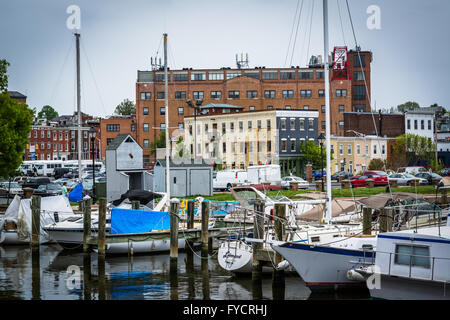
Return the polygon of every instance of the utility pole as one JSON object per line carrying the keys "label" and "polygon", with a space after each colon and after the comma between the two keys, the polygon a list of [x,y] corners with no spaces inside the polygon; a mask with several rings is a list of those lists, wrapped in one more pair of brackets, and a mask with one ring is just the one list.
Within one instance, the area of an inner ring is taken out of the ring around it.
{"label": "utility pole", "polygon": [[167,34],[165,33],[163,34],[164,40],[164,69],[165,81],[164,85],[165,91],[165,133],[166,149],[165,147],[166,155],[166,171],[167,169],[166,178],[166,191],[168,196],[167,199],[167,211],[170,207],[170,160],[169,127],[169,121],[168,98],[168,81],[167,58]]}
{"label": "utility pole", "polygon": [[76,57],[77,79],[77,105],[78,127],[78,178],[82,177],[81,176],[81,149],[82,151],[81,144],[81,104],[80,83],[80,47],[79,42],[80,34],[76,33],[75,32],[76,42]]}

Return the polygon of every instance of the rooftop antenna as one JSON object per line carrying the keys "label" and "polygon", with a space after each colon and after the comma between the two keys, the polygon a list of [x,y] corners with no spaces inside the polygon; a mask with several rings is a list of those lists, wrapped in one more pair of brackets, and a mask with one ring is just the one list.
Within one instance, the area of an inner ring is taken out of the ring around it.
{"label": "rooftop antenna", "polygon": [[161,63],[161,58],[159,58],[159,62],[158,64],[158,59],[155,55],[155,57],[151,57],[151,65],[152,71],[159,70],[163,69],[163,65]]}
{"label": "rooftop antenna", "polygon": [[244,61],[244,57],[243,53],[241,53],[241,56],[240,61],[237,53],[236,56],[236,64],[238,69],[246,68],[250,68],[249,67],[248,53],[246,53],[246,56]]}

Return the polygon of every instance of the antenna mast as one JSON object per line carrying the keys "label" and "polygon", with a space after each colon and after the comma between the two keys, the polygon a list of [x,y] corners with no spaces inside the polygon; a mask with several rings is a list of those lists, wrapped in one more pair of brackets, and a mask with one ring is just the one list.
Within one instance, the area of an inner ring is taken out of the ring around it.
{"label": "antenna mast", "polygon": [[248,52],[247,54],[246,52],[246,56],[244,61],[244,57],[243,53],[241,53],[241,57],[239,61],[238,54],[236,54],[236,64],[238,69],[249,68]]}

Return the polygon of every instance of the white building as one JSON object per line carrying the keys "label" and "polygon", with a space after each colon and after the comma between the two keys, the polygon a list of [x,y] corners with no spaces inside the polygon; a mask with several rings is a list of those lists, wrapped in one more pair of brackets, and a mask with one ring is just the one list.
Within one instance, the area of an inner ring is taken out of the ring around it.
{"label": "white building", "polygon": [[420,136],[429,138],[435,143],[434,129],[435,125],[434,118],[434,113],[429,111],[420,111],[410,111],[405,113],[405,134],[415,134]]}

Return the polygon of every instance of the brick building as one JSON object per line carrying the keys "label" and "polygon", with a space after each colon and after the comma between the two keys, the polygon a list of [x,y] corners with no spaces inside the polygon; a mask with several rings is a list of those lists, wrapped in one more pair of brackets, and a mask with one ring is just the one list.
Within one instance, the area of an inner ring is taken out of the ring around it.
{"label": "brick building", "polygon": [[403,113],[389,113],[373,112],[375,113],[367,112],[346,112],[344,115],[344,128],[342,136],[355,136],[355,132],[364,135],[377,135],[383,137],[396,137],[405,133],[405,117]]}
{"label": "brick building", "polygon": [[26,98],[28,97],[22,94],[22,93],[15,91],[8,91],[10,98],[11,98],[19,102],[20,103],[26,103]]}
{"label": "brick building", "polygon": [[129,134],[136,138],[136,115],[124,116],[113,115],[108,117],[100,119],[100,132],[101,158],[105,159],[107,145],[108,146],[118,134]]}
{"label": "brick building", "polygon": [[[305,68],[294,67],[288,68],[270,68],[260,67],[244,69],[223,68],[219,69],[199,69],[185,68],[181,70],[169,70],[168,75],[168,89],[169,127],[171,131],[183,127],[184,117],[193,115],[194,109],[188,107],[186,99],[194,100],[203,99],[203,105],[212,104],[228,104],[243,107],[242,111],[253,111],[278,109],[319,110],[319,130],[325,131],[324,65],[319,63]],[[357,51],[348,51],[347,66],[348,77],[331,80],[334,71],[330,70],[330,99],[331,133],[339,135],[343,133],[344,127],[344,112],[359,111],[370,111],[368,96],[360,86],[364,84],[361,72],[365,72],[369,94],[370,92],[370,66],[372,59],[372,53],[367,51],[359,53],[363,62],[361,68]],[[154,161],[155,155],[150,154],[149,143],[158,138],[161,131],[165,126],[164,70],[138,71],[136,87],[136,102],[137,140],[144,149],[144,165]],[[354,97],[353,88],[358,93]],[[354,81],[353,76],[358,77]]]}

